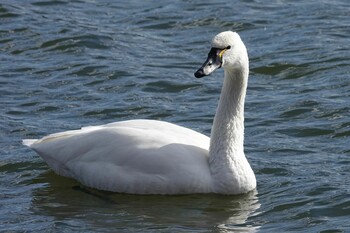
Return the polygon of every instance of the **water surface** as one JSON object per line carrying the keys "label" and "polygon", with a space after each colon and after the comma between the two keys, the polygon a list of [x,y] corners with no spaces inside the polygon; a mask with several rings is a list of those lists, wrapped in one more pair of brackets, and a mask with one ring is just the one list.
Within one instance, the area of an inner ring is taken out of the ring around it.
{"label": "water surface", "polygon": [[[350,194],[349,99],[350,42],[349,13],[350,3],[344,0],[328,1],[239,1],[235,3],[219,1],[204,2],[198,1],[43,1],[34,0],[21,2],[4,0],[0,4],[0,175],[0,232],[19,232],[193,232],[350,232]],[[21,145],[22,138],[37,138],[51,133],[128,119],[142,118],[164,120],[188,127],[209,135],[222,83],[223,70],[198,81],[192,75],[204,60],[210,48],[210,38],[224,30],[238,31],[248,48],[251,69],[246,102],[245,152],[258,178],[257,192],[239,196],[201,195],[169,196],[142,196],[107,193],[83,189],[76,181],[55,175],[38,155]]]}

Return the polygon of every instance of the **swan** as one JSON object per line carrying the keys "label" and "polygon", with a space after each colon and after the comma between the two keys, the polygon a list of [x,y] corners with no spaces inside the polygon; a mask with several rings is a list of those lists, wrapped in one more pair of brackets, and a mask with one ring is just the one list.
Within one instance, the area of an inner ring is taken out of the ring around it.
{"label": "swan", "polygon": [[52,134],[39,139],[31,139],[23,140],[23,144],[37,152],[57,174],[75,179],[87,187],[114,192],[134,194],[170,194],[213,193],[230,195],[248,193],[256,188],[256,179],[253,171],[244,153],[244,104],[248,79],[249,65],[247,50],[239,35],[235,32],[225,31],[215,36],[212,41],[212,47],[205,62],[194,74],[196,78],[207,76],[220,67],[224,69],[224,81],[213,124],[210,138],[193,130],[167,122],[143,119],[122,121],[98,126],[90,126],[75,130]]}

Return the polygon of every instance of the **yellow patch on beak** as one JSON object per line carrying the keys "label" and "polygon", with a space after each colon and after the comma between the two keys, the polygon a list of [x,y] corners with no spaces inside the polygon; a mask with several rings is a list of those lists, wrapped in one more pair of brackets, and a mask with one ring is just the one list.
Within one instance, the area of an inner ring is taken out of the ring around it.
{"label": "yellow patch on beak", "polygon": [[228,48],[223,49],[222,51],[220,51],[219,55],[218,55],[221,61],[222,61],[222,57],[224,53],[224,52],[228,50]]}

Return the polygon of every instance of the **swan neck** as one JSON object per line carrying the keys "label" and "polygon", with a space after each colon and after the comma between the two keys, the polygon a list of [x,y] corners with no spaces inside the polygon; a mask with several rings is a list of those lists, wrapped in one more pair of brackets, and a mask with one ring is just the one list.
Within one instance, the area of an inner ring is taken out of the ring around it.
{"label": "swan neck", "polygon": [[215,188],[216,192],[225,193],[244,193],[256,188],[256,181],[255,176],[244,154],[244,106],[248,77],[248,66],[239,69],[225,70],[225,76],[219,103],[212,128],[209,152],[209,163],[212,176],[215,181]]}
{"label": "swan neck", "polygon": [[[218,155],[231,157],[243,155],[244,125],[244,105],[247,85],[248,73],[244,68],[239,70],[225,70],[225,76],[219,103],[214,120],[211,138],[211,155],[215,156]],[[223,155],[220,152],[224,147],[227,153]]]}

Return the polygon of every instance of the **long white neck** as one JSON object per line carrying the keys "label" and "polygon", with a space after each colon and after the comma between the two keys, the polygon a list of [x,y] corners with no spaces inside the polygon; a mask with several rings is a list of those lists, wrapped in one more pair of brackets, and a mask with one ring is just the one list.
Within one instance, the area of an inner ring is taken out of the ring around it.
{"label": "long white neck", "polygon": [[246,93],[249,69],[247,61],[242,67],[234,69],[225,69],[225,76],[219,103],[212,128],[209,155],[209,161],[211,173],[214,180],[216,192],[226,193],[230,194],[247,192],[255,188],[256,184],[255,176],[244,154],[244,104]]}

